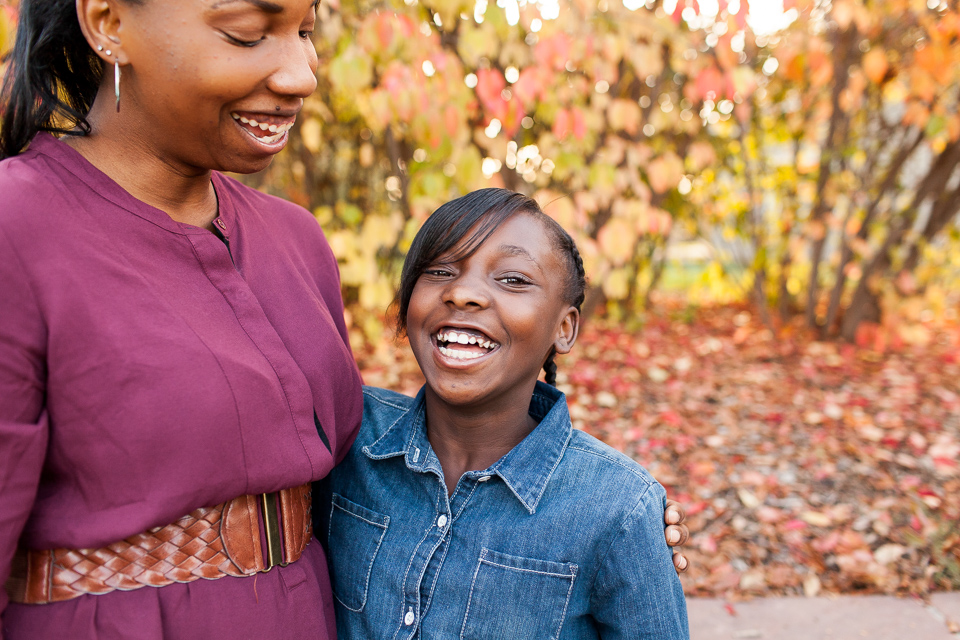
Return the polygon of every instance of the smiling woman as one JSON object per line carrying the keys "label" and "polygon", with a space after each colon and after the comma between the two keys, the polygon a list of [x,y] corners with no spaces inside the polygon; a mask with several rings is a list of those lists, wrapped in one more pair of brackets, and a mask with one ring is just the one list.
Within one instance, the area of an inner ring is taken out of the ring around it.
{"label": "smiling woman", "polygon": [[22,0],[16,46],[4,85],[0,142],[0,383],[0,585],[0,637],[10,639],[333,638],[335,629],[325,553],[311,535],[311,482],[323,478],[350,447],[361,417],[360,381],[346,338],[336,262],[314,218],[303,209],[245,187],[218,172],[261,170],[284,145],[305,97],[315,89],[316,52],[310,39],[317,6],[310,0]]}

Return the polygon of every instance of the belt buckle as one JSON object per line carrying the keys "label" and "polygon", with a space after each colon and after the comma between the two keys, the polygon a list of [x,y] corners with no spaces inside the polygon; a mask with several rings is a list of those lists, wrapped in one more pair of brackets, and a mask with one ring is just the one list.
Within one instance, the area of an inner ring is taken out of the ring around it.
{"label": "belt buckle", "polygon": [[267,558],[265,558],[265,571],[277,565],[283,566],[287,564],[283,560],[283,551],[281,545],[281,535],[280,522],[278,514],[278,492],[260,494],[260,508],[263,518],[266,537]]}

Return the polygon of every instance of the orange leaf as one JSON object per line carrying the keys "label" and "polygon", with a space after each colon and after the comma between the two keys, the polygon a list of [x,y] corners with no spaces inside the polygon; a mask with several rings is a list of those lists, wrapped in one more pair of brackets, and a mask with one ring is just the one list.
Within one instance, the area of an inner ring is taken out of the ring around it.
{"label": "orange leaf", "polygon": [[874,48],[864,55],[862,62],[863,69],[869,79],[875,83],[879,84],[884,78],[889,67],[885,52],[879,48]]}

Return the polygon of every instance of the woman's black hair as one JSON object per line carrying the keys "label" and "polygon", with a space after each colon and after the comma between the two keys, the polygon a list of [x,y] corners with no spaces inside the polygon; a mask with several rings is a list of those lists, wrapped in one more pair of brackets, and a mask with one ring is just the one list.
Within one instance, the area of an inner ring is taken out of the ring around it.
{"label": "woman's black hair", "polygon": [[39,131],[88,134],[91,128],[86,118],[97,92],[103,72],[103,63],[91,48],[81,31],[75,0],[21,0],[18,11],[18,26],[14,47],[10,55],[0,95],[0,110],[2,117],[0,128],[0,159],[19,155]]}
{"label": "woman's black hair", "polygon": [[[534,216],[542,223],[563,256],[568,271],[563,294],[567,302],[579,310],[584,300],[586,284],[583,262],[575,243],[568,233],[555,221],[544,213],[535,200],[522,194],[499,188],[488,188],[475,191],[442,205],[429,217],[415,237],[405,259],[396,298],[398,336],[405,335],[408,309],[414,288],[420,276],[443,255],[443,262],[457,262],[471,256],[490,235],[505,221],[516,214],[523,213]],[[555,352],[551,352],[544,365],[546,382],[556,386]]]}

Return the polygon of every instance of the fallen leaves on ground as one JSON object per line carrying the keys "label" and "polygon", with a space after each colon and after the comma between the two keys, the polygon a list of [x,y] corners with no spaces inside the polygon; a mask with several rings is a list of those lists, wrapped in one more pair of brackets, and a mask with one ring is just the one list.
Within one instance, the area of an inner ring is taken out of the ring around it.
{"label": "fallen leaves on ground", "polygon": [[[906,345],[885,354],[844,343],[817,342],[789,325],[775,333],[760,326],[743,307],[719,307],[692,312],[681,309],[647,317],[645,327],[632,331],[598,321],[586,325],[573,352],[559,361],[558,386],[567,394],[574,424],[640,461],[667,489],[669,496],[685,504],[692,535],[685,551],[692,563],[682,580],[687,594],[733,598],[767,595],[865,592],[925,594],[932,590],[960,587],[960,327],[939,327],[924,347]],[[366,383],[414,393],[423,381],[406,347],[392,345],[359,358]]]}

